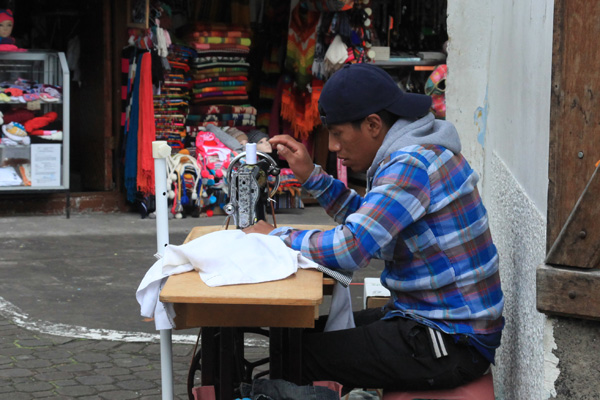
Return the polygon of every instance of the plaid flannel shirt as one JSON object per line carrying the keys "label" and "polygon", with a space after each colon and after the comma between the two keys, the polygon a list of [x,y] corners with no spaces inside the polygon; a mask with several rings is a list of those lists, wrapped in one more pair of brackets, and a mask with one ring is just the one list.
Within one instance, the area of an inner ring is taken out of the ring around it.
{"label": "plaid flannel shirt", "polygon": [[355,270],[368,265],[371,258],[385,259],[385,267],[380,282],[393,293],[394,307],[387,317],[398,314],[451,334],[481,335],[501,332],[504,322],[502,312],[504,301],[498,270],[498,255],[488,227],[487,214],[477,190],[478,175],[461,155],[437,145],[413,145],[394,152],[380,163],[364,198],[324,172],[318,165],[303,186],[312,194],[339,225],[334,229],[326,231],[310,230],[297,230],[287,227],[276,228],[271,234],[280,236],[287,245],[318,263],[334,269]]}

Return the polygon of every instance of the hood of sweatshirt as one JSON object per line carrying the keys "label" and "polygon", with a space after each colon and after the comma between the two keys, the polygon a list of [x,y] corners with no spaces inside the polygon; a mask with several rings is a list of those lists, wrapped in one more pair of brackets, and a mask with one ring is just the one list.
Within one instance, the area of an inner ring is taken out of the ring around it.
{"label": "hood of sweatshirt", "polygon": [[367,172],[367,181],[370,182],[370,178],[372,178],[380,163],[387,157],[393,153],[403,148],[414,145],[440,145],[450,150],[457,155],[461,150],[461,145],[457,130],[452,123],[444,120],[435,119],[434,114],[430,113],[429,114],[415,121],[400,119],[393,125],[387,133],[381,146],[376,154],[375,158],[371,166]]}

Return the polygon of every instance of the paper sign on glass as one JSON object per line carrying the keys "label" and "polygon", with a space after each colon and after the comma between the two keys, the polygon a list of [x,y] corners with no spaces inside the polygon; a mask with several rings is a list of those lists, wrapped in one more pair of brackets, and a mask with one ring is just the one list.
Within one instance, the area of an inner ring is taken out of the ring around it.
{"label": "paper sign on glass", "polygon": [[31,186],[61,186],[61,144],[31,144]]}

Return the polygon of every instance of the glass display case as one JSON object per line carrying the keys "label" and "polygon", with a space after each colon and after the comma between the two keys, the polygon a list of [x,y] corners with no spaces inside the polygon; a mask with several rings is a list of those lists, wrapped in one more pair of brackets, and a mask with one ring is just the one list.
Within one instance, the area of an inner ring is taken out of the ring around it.
{"label": "glass display case", "polygon": [[69,145],[70,141],[69,110],[69,70],[65,54],[61,52],[31,50],[22,52],[0,52],[0,119],[2,126],[0,148],[0,194],[10,192],[43,191],[69,191]]}

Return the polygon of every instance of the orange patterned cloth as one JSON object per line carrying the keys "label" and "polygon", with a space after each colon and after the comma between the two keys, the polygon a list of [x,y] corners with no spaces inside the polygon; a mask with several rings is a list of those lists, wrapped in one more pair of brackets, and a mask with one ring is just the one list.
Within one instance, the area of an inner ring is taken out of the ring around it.
{"label": "orange patterned cloth", "polygon": [[[292,130],[296,138],[306,138],[312,131],[315,125],[319,123],[316,100],[313,94],[321,94],[318,90],[311,93],[310,86],[312,82],[312,70],[316,41],[316,32],[321,12],[308,10],[299,3],[292,11],[288,36],[286,65],[286,70],[289,76],[284,84],[281,105],[281,115],[283,119],[291,123]],[[316,112],[317,120],[313,119]]]}
{"label": "orange patterned cloth", "polygon": [[318,111],[318,102],[323,85],[323,82],[315,78],[312,83],[312,91],[308,91],[302,92],[294,88],[288,83],[284,84],[281,102],[281,115],[284,120],[290,122],[293,134],[297,139],[306,140],[312,132],[314,128],[321,123]]}
{"label": "orange patterned cloth", "polygon": [[291,12],[290,24],[288,32],[287,53],[285,66],[287,75],[283,87],[281,102],[281,117],[290,123],[293,134],[297,139],[306,140],[315,128],[321,123],[318,112],[318,101],[324,82],[314,77],[312,71],[317,39],[317,29],[322,11],[344,11],[352,8],[354,4],[353,0],[306,0],[300,2]]}

